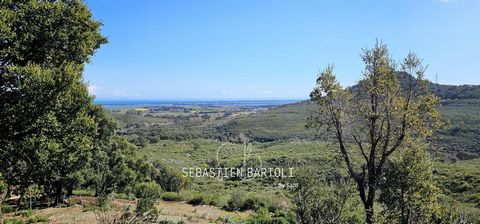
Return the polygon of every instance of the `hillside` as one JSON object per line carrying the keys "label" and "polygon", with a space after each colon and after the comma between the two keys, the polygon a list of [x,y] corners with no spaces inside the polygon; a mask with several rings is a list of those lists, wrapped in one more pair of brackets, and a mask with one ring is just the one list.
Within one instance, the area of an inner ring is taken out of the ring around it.
{"label": "hillside", "polygon": [[307,118],[314,110],[314,105],[309,101],[304,101],[296,103],[280,106],[264,111],[245,116],[238,117],[224,124],[215,127],[216,132],[231,136],[235,136],[242,133],[258,142],[267,142],[271,141],[296,138],[303,139],[313,139],[315,135],[315,131],[305,128]]}
{"label": "hillside", "polygon": [[[444,100],[465,99],[480,99],[480,85],[452,85],[440,84],[429,82],[429,88],[433,93],[439,97]],[[406,86],[409,80],[413,80],[414,77],[404,72],[399,72],[398,77],[400,81],[402,86]]]}
{"label": "hillside", "polygon": [[[444,119],[449,121],[450,126],[443,130],[438,130],[430,140],[436,151],[436,156],[444,160],[458,159],[462,160],[480,157],[480,132],[478,128],[480,125],[480,86],[466,86],[442,85],[430,83],[430,87],[442,100],[441,106],[438,108]],[[259,142],[272,141],[286,139],[310,139],[319,138],[323,140],[329,139],[323,130],[317,133],[313,130],[306,129],[307,118],[315,111],[315,105],[309,101],[303,101],[298,103],[281,106],[265,111],[246,116],[238,117],[224,124],[216,126],[216,131],[233,136],[243,133],[252,139]],[[398,73],[401,86],[405,86],[409,79],[413,79],[413,77],[405,73]],[[359,88],[357,85],[350,88],[353,89]]]}

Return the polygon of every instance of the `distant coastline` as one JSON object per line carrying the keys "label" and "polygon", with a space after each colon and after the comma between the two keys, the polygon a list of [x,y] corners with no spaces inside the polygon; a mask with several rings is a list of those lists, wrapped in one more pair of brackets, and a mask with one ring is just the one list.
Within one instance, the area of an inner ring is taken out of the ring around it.
{"label": "distant coastline", "polygon": [[150,108],[155,107],[180,106],[208,106],[213,107],[217,106],[220,107],[224,106],[237,107],[260,107],[277,106],[294,103],[301,101],[300,99],[268,99],[264,100],[250,99],[238,99],[240,100],[232,99],[182,99],[160,100],[147,100],[125,99],[95,99],[93,103],[102,105],[106,108],[112,109],[117,108],[131,108],[146,107]]}

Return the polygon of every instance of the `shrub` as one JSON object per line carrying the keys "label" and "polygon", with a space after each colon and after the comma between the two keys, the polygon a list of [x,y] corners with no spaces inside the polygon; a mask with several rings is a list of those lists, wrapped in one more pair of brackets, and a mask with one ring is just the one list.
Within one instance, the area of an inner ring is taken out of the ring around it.
{"label": "shrub", "polygon": [[81,202],[77,199],[70,198],[68,201],[68,203],[67,203],[69,207],[72,207],[80,203]]}
{"label": "shrub", "polygon": [[192,199],[194,195],[193,194],[191,191],[187,190],[182,190],[184,191],[180,191],[179,194],[180,197],[182,201],[188,201]]}
{"label": "shrub", "polygon": [[[352,197],[354,190],[354,184],[343,180],[340,175],[334,172],[327,173],[326,171],[321,171],[325,173],[320,173],[310,168],[308,168],[298,173],[294,180],[291,181],[298,184],[298,187],[291,189],[292,197],[292,202],[296,208],[297,218],[300,223],[325,223],[329,220],[342,223],[348,218],[346,214],[354,209],[348,202]],[[287,206],[280,201],[279,202],[273,203],[272,210],[276,207],[277,209],[281,209]]]}
{"label": "shrub", "polygon": [[0,180],[0,193],[3,193],[7,188],[7,184],[6,184]]}
{"label": "shrub", "polygon": [[233,211],[253,210],[255,211],[262,207],[272,207],[271,204],[270,199],[264,197],[260,197],[256,194],[252,194],[245,196],[245,193],[241,192],[234,192],[230,198],[227,202],[227,205],[224,207],[226,210]]}
{"label": "shrub", "polygon": [[157,216],[157,211],[155,207],[155,202],[159,199],[161,192],[161,187],[157,183],[153,182],[142,182],[144,183],[137,184],[134,189],[135,195],[139,199],[137,203],[137,207],[135,213],[136,211],[137,216],[143,216],[147,215],[152,219],[149,221],[154,221]]}
{"label": "shrub", "polygon": [[78,190],[73,190],[73,194],[75,195],[82,196],[93,196],[91,197],[95,196],[95,191],[90,189],[76,189]]}
{"label": "shrub", "polygon": [[189,204],[196,205],[207,205],[209,204],[211,200],[210,199],[207,195],[203,194],[197,194],[193,196],[193,198],[188,201]]}
{"label": "shrub", "polygon": [[25,222],[20,219],[16,218],[11,218],[13,219],[8,219],[4,220],[4,224],[25,224],[23,223]]}
{"label": "shrub", "polygon": [[245,204],[246,200],[245,193],[237,191],[233,193],[228,201],[227,200],[226,210],[232,211],[236,211],[245,210]]}
{"label": "shrub", "polygon": [[268,206],[270,212],[283,211],[288,211],[289,209],[289,204],[287,200],[283,199],[276,199],[269,205]]}
{"label": "shrub", "polygon": [[33,215],[33,211],[31,210],[20,210],[22,211],[18,211],[14,214],[17,216],[28,217]]}
{"label": "shrub", "polygon": [[32,223],[47,222],[49,221],[49,218],[46,216],[33,216],[29,218],[26,222],[27,223]]}
{"label": "shrub", "polygon": [[256,213],[252,215],[247,219],[245,223],[252,224],[283,224],[296,223],[295,219],[295,215],[292,213],[283,213],[279,214],[275,213],[276,214],[272,216],[269,212],[267,208],[263,207],[258,209]]}
{"label": "shrub", "polygon": [[258,199],[260,198],[254,197],[250,197],[246,199],[244,204],[243,209],[247,210],[251,209],[249,210],[255,210],[259,209],[260,205],[259,207],[259,203]]}
{"label": "shrub", "polygon": [[225,206],[227,202],[226,199],[218,195],[214,195],[210,197],[210,200],[208,204],[214,206],[219,207],[223,207]]}
{"label": "shrub", "polygon": [[114,196],[114,198],[122,199],[127,200],[132,200],[136,197],[132,194],[122,193],[115,193]]}
{"label": "shrub", "polygon": [[167,192],[163,193],[161,197],[163,199],[161,200],[168,201],[181,201],[181,198],[179,194],[174,192]]}
{"label": "shrub", "polygon": [[186,177],[183,176],[182,173],[170,168],[170,167],[165,166],[159,162],[154,162],[155,172],[153,175],[153,178],[165,191],[178,192],[183,189],[187,188],[190,184],[190,179]]}
{"label": "shrub", "polygon": [[0,205],[1,212],[4,213],[10,213],[15,211],[15,209],[13,208],[14,207],[8,204],[2,204],[4,205]]}

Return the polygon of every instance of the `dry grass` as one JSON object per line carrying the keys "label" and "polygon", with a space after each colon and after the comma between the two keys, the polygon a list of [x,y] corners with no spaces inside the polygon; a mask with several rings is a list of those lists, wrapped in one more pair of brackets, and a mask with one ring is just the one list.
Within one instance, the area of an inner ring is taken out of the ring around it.
{"label": "dry grass", "polygon": [[157,207],[160,212],[160,219],[165,219],[177,221],[181,221],[182,220],[188,223],[212,223],[219,218],[227,216],[244,218],[251,214],[251,211],[239,212],[227,212],[213,206],[204,205],[200,206],[192,206],[192,205],[180,202],[169,202],[161,201]]}
{"label": "dry grass", "polygon": [[[206,223],[214,223],[219,218],[228,216],[233,217],[244,218],[251,214],[251,211],[239,212],[228,212],[213,206],[195,206],[181,202],[172,202],[160,201],[157,206],[160,215],[159,220],[183,221],[187,223],[197,223],[201,224]],[[49,223],[59,224],[74,223],[82,224],[93,223],[97,223],[95,212],[90,209],[95,202],[95,198],[93,197],[80,197],[76,196],[75,199],[82,202],[83,205],[76,205],[71,207],[57,208],[52,207],[48,208],[34,210],[34,215],[41,216],[45,216],[49,217]],[[120,216],[123,209],[129,206],[135,206],[135,202],[121,199],[116,199],[112,201],[110,214],[113,216]]]}

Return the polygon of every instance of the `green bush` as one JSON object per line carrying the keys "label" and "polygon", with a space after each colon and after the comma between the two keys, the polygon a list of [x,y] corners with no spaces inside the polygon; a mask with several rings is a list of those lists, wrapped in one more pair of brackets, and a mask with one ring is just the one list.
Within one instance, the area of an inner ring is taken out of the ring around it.
{"label": "green bush", "polygon": [[295,214],[291,213],[282,212],[280,213],[276,213],[272,216],[268,210],[268,209],[264,207],[257,209],[257,212],[248,217],[248,218],[245,223],[252,224],[285,224],[296,223],[295,216]]}
{"label": "green bush", "polygon": [[22,220],[17,218],[11,218],[13,219],[8,219],[4,220],[4,224],[22,224],[26,223]]}
{"label": "green bush", "polygon": [[187,202],[192,199],[194,195],[191,191],[187,190],[182,190],[184,191],[180,191],[179,194],[179,195],[181,199],[181,201],[187,201]]}
{"label": "green bush", "polygon": [[212,206],[220,207],[224,207],[225,206],[227,202],[226,199],[218,195],[212,195],[209,200],[210,200],[208,204]]}
{"label": "green bush", "polygon": [[246,199],[244,204],[243,209],[248,210],[255,210],[259,209],[260,205],[259,198],[257,197],[250,197]]}
{"label": "green bush", "polygon": [[129,200],[133,200],[135,197],[135,196],[131,194],[121,193],[115,193],[114,196],[114,198],[119,199]]}
{"label": "green bush", "polygon": [[77,199],[70,198],[68,201],[67,205],[70,207],[72,207],[80,203],[81,202]]}
{"label": "green bush", "polygon": [[15,209],[13,208],[14,207],[8,204],[3,204],[1,205],[0,206],[2,213],[10,213],[15,211]]}
{"label": "green bush", "polygon": [[0,193],[4,192],[7,188],[7,184],[6,184],[0,180]]}
{"label": "green bush", "polygon": [[231,211],[236,211],[245,210],[245,204],[246,200],[245,193],[237,191],[233,193],[228,201],[225,209]]}
{"label": "green bush", "polygon": [[181,201],[181,199],[182,199],[178,193],[172,192],[166,192],[162,194],[161,199],[165,201]]}
{"label": "green bush", "polygon": [[155,168],[155,173],[153,174],[153,178],[165,191],[178,192],[183,189],[187,188],[190,184],[191,182],[189,178],[183,176],[182,173],[178,171],[166,166],[159,162],[154,162],[153,164]]}
{"label": "green bush", "polygon": [[34,217],[30,217],[26,222],[27,223],[32,223],[47,222],[49,221],[49,218],[46,216],[32,216]]}
{"label": "green bush", "polygon": [[[245,193],[241,192],[234,192],[231,196],[229,200],[227,201],[227,205],[223,208],[229,211],[234,211],[253,210],[255,211],[262,207],[264,207],[268,208],[273,207],[270,199],[253,194],[246,195]],[[276,209],[271,210],[275,212]]]}
{"label": "green bush", "polygon": [[16,216],[29,217],[33,215],[33,211],[31,210],[20,210],[22,211],[17,211],[15,214]]}
{"label": "green bush", "polygon": [[217,219],[215,223],[231,224],[233,224],[237,223],[232,217],[228,216],[222,216],[218,218]]}
{"label": "green bush", "polygon": [[157,183],[153,182],[142,182],[144,183],[137,184],[134,189],[135,195],[138,199],[136,210],[137,216],[142,216],[146,214],[152,218],[152,222],[155,218],[156,220],[157,212],[155,204],[160,197],[161,191],[161,187]]}
{"label": "green bush", "polygon": [[75,195],[82,196],[93,196],[91,197],[95,196],[95,191],[90,189],[76,189],[78,190],[73,190],[73,194]]}
{"label": "green bush", "polygon": [[196,205],[206,205],[210,204],[211,201],[209,196],[204,194],[200,194],[202,193],[192,196],[194,197],[188,201],[189,204]]}

